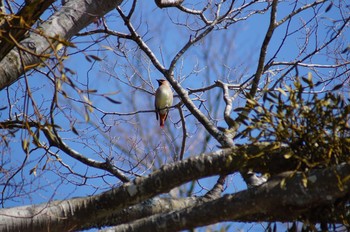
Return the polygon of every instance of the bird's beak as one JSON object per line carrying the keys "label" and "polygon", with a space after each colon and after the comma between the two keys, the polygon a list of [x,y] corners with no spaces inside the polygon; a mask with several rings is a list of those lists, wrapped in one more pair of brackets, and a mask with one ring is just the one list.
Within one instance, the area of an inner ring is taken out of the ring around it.
{"label": "bird's beak", "polygon": [[162,85],[162,80],[161,79],[157,79],[157,81],[160,87],[161,83]]}

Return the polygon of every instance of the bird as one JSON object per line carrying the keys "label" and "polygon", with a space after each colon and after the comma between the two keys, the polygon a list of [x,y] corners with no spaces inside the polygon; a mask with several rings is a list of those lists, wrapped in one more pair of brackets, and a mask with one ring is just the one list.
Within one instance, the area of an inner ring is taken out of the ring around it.
{"label": "bird", "polygon": [[167,118],[169,110],[169,107],[171,107],[173,102],[173,93],[170,87],[170,85],[168,81],[164,79],[157,79],[159,86],[155,94],[155,101],[156,117],[157,121],[159,116],[160,123],[160,127],[164,129],[164,123]]}
{"label": "bird", "polygon": [[257,176],[257,174],[251,171],[248,171],[245,177],[245,182],[246,180],[247,186],[248,188],[252,188],[263,184],[267,182],[267,177],[263,175],[261,176]]}

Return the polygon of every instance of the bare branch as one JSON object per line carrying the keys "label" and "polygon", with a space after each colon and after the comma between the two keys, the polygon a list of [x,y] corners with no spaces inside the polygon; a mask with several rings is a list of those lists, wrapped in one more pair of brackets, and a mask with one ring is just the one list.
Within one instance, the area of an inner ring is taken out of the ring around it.
{"label": "bare branch", "polygon": [[122,18],[129,31],[130,31],[132,40],[136,42],[140,48],[149,58],[153,64],[163,75],[166,73],[166,69],[165,68],[158,60],[154,54],[144,41],[143,42],[142,38],[137,32],[131,23],[128,17],[126,17],[121,8],[119,6],[116,8],[119,14]]}
{"label": "bare branch", "polygon": [[[69,39],[78,32],[94,21],[97,16],[102,16],[113,9],[122,1],[111,1],[107,0],[103,1],[92,1],[90,4],[83,0],[76,1],[69,1],[58,11],[52,16],[50,20],[45,21],[40,27],[42,34],[31,33],[29,37],[20,42],[24,48],[27,44],[31,44],[32,49],[38,55],[34,55],[26,53],[23,54],[23,62],[26,67],[36,67],[34,66],[42,61],[36,56],[49,53],[52,47],[52,42],[49,38],[60,38]],[[0,90],[18,80],[23,73],[24,69],[21,64],[18,51],[14,48],[0,61]],[[74,12],[74,18],[70,15]]]}
{"label": "bare branch", "polygon": [[[181,106],[182,104],[179,103],[177,107],[179,112],[181,121],[182,128],[183,134],[182,132],[182,137],[181,150],[179,156],[179,160],[182,160],[183,158],[184,153],[186,148],[186,140],[188,136],[187,133],[187,129],[185,120]],[[176,159],[175,161],[177,161]]]}
{"label": "bare branch", "polygon": [[320,46],[318,46],[312,51],[306,55],[302,58],[298,60],[293,62],[293,64],[288,70],[281,74],[280,78],[279,76],[279,81],[276,81],[274,85],[273,84],[273,88],[275,88],[279,82],[285,78],[285,76],[289,74],[299,63],[303,63],[303,62],[327,47],[338,38],[346,27],[346,26],[350,21],[350,17],[346,18],[345,18],[341,25],[329,40]]}
{"label": "bare branch", "polygon": [[229,93],[229,89],[228,85],[223,83],[224,82],[219,81],[215,82],[223,89],[223,98],[225,102],[226,106],[225,105],[224,116],[225,121],[229,127],[230,128],[234,127],[235,123],[233,119],[230,117],[232,110],[232,97],[230,97]]}
{"label": "bare branch", "polygon": [[252,87],[249,93],[251,98],[255,98],[254,97],[257,91],[260,80],[261,77],[264,71],[266,52],[267,54],[267,49],[271,39],[274,31],[276,27],[276,16],[278,0],[272,0],[271,13],[269,26],[267,31],[261,48],[260,51],[259,59],[257,69],[254,76],[252,83]]}
{"label": "bare branch", "polygon": [[[63,142],[61,138],[50,129],[54,127],[47,125],[42,125],[36,122],[25,122],[16,120],[14,121],[10,121],[0,122],[0,129],[9,129],[20,128],[24,129],[28,127],[34,127],[39,129],[43,131],[50,145],[58,148],[63,151],[68,155],[77,160],[91,167],[97,168],[102,170],[106,170],[124,182],[129,182],[129,179],[125,176],[108,160],[104,162],[99,162],[86,157],[78,152],[69,147],[66,143]],[[33,138],[36,139],[38,138]]]}
{"label": "bare branch", "polygon": [[[146,219],[136,221],[127,225],[121,225],[114,228],[114,231],[176,231],[188,229],[199,226],[203,226],[216,223],[219,217],[219,221],[242,221],[246,222],[263,220],[276,221],[284,221],[309,220],[308,215],[319,207],[331,209],[336,209],[334,205],[337,199],[341,199],[347,195],[350,188],[350,184],[348,176],[350,175],[350,166],[344,163],[324,170],[315,170],[305,177],[301,172],[291,176],[291,172],[287,172],[280,174],[261,186],[246,191],[242,191],[231,195],[226,195],[218,199],[178,211],[156,215]],[[329,212],[335,223],[343,223],[344,218],[346,211],[341,211],[342,214],[335,210],[335,212]],[[323,222],[323,214],[319,214],[319,217],[310,219],[314,222]],[[306,188],[302,183],[306,177],[308,184]],[[281,182],[285,181],[285,186],[281,188]],[[267,211],[270,217],[267,220],[266,215]],[[327,188],[322,188],[322,186],[327,186]],[[280,198],[280,202],[275,200]]]}
{"label": "bare branch", "polygon": [[151,50],[138,34],[132,25],[127,17],[125,16],[120,7],[117,7],[117,10],[123,19],[131,34],[133,39],[139,46],[142,51],[148,56],[155,67],[165,76],[181,99],[182,101],[191,112],[205,127],[212,136],[220,143],[225,147],[229,147],[233,145],[233,140],[223,135],[194,104],[190,99],[187,91],[183,89],[179,83],[175,81],[172,73],[178,60],[193,44],[197,42],[204,37],[213,30],[216,24],[221,22],[229,11],[227,11],[224,15],[219,17],[206,29],[201,33],[194,38],[190,38],[189,40],[183,47],[176,55],[171,62],[169,69],[170,70],[166,70],[160,63],[154,54]]}
{"label": "bare branch", "polygon": [[158,7],[162,8],[169,7],[175,7],[181,5],[181,2],[182,4],[183,0],[155,0],[156,3]]}
{"label": "bare branch", "polygon": [[16,15],[5,21],[5,24],[1,25],[1,29],[6,33],[2,33],[1,37],[0,50],[0,61],[14,48],[16,44],[24,38],[24,36],[33,25],[39,18],[43,13],[55,0],[40,0],[38,1],[32,1],[25,5]]}
{"label": "bare branch", "polygon": [[296,15],[312,7],[314,7],[319,4],[326,2],[326,0],[318,0],[309,4],[304,5],[298,9],[295,10],[291,13],[282,19],[280,21],[276,22],[276,27],[280,26],[282,24],[288,20],[292,18]]}
{"label": "bare branch", "polygon": [[297,62],[298,61],[290,62],[285,62],[279,61],[281,62],[275,61],[277,62],[273,62],[272,61],[271,66],[285,65],[286,66],[298,66],[310,68],[337,68],[348,65],[350,64],[350,61],[347,61],[343,63],[335,64],[318,64]]}
{"label": "bare branch", "polygon": [[[266,53],[267,55],[267,49],[271,39],[274,31],[276,27],[276,16],[278,0],[273,0],[271,6],[270,20],[268,29],[265,35],[265,37],[260,50],[259,59],[256,72],[255,71],[254,77],[251,84],[251,87],[248,98],[249,98],[253,99],[258,89],[258,85],[260,84],[260,79],[264,72]],[[240,124],[249,113],[249,110],[243,110],[239,115],[236,120],[234,120],[235,124],[233,133],[235,133],[238,128]],[[250,106],[249,100],[248,102],[247,100],[246,105],[246,106]],[[249,108],[251,107],[246,107]]]}

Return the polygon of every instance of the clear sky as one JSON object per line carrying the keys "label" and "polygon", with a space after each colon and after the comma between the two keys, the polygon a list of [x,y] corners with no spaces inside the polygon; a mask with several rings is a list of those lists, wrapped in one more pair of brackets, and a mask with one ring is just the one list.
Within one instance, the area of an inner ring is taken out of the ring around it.
{"label": "clear sky", "polygon": [[[60,132],[67,144],[87,157],[101,161],[111,158],[119,167],[143,176],[162,164],[173,162],[174,155],[178,154],[182,139],[182,128],[178,111],[172,109],[165,131],[160,130],[154,114],[149,112],[125,116],[112,115],[113,112],[124,113],[146,110],[153,110],[153,93],[157,86],[156,79],[162,78],[161,74],[154,68],[147,57],[139,51],[134,43],[112,37],[104,38],[102,33],[90,36],[76,37],[72,40],[79,49],[68,49],[69,58],[64,62],[65,66],[76,73],[65,73],[81,89],[97,90],[97,92],[79,94],[67,84],[63,84],[63,89],[69,97],[59,96],[60,109],[56,111],[57,117],[55,123],[61,127]],[[269,14],[255,14],[251,18],[235,23],[227,28],[215,31],[186,52],[176,66],[175,73],[176,77],[183,87],[193,89],[213,84],[216,79],[234,84],[241,83],[253,75],[256,69],[260,48],[266,32],[269,20]],[[54,157],[39,150],[30,154],[24,168],[17,173],[11,172],[13,176],[10,183],[19,185],[23,180],[23,188],[15,188],[7,187],[4,196],[11,198],[3,203],[3,207],[45,202],[49,200],[96,194],[119,184],[116,179],[100,171],[85,166],[61,152],[58,153],[65,165],[54,161]],[[174,56],[187,41],[192,32],[182,25],[186,23],[190,28],[198,28],[200,24],[197,19],[189,17],[175,9],[158,9],[152,1],[139,1],[132,20],[135,27],[166,68]],[[284,41],[287,23],[274,33],[267,55],[267,61],[275,54],[281,43],[285,44],[275,57],[273,61],[293,61],[304,56],[298,52],[307,42],[305,49],[310,51],[332,35],[331,26],[338,23],[332,19],[340,19],[339,10],[335,7],[325,12],[328,3],[299,15],[292,20],[288,29],[289,37]],[[209,139],[207,144],[203,145],[207,135],[202,127],[185,108],[188,135],[185,158],[193,155],[218,149],[216,140]],[[25,84],[23,79],[6,90],[0,92],[0,107],[8,105],[7,99],[9,94],[12,107],[0,112],[0,121],[23,114],[23,107],[27,107],[28,115],[33,113],[32,103],[27,103],[28,98],[22,97]],[[28,79],[32,93],[38,106],[48,115],[53,92],[52,82],[44,74],[28,72]],[[190,96],[204,113],[208,111],[215,122],[221,126],[225,126],[223,119],[223,103],[220,89]],[[11,141],[8,147],[3,149],[0,164],[3,168],[20,167],[25,159],[20,142],[29,138],[28,133],[20,132]],[[105,17],[109,29],[127,33],[124,23],[115,10]],[[247,188],[239,175],[235,174],[227,179],[227,194]],[[284,1],[279,4],[277,20],[282,19],[295,8],[294,1]],[[193,192],[197,195],[205,194],[205,189],[212,186],[216,178],[209,178],[198,182]],[[312,62],[324,65],[334,64],[334,60],[323,51],[313,58]],[[84,100],[85,95],[97,109],[85,108],[79,101]],[[309,42],[304,39],[309,27],[317,31],[317,37],[311,36]],[[349,44],[350,33],[348,28],[342,36],[345,44]],[[250,10],[266,7],[266,1],[255,4]],[[87,60],[85,55],[96,55],[103,61]],[[86,30],[94,30],[103,27],[97,24],[92,24]],[[104,97],[108,96],[122,103],[118,106]],[[305,77],[310,70],[300,68],[299,74]],[[233,106],[243,105],[244,100],[238,97]],[[322,21],[316,29],[311,26],[316,20]],[[129,8],[130,2],[126,1],[122,6],[125,11]],[[79,136],[70,131],[73,125],[78,130]],[[12,198],[19,191],[27,194]],[[29,172],[37,167],[36,176]],[[90,118],[86,123],[87,111]],[[80,135],[83,139],[83,143],[79,142]],[[139,162],[135,168],[129,167]],[[97,42],[91,46],[92,39]],[[237,7],[242,2],[236,1]],[[272,73],[270,78],[277,78]],[[312,19],[316,11],[317,17]],[[57,149],[51,148],[55,154]],[[242,229],[250,229],[242,225]],[[123,52],[117,51],[118,46]],[[43,72],[49,71],[44,67]],[[322,69],[326,73],[330,70]],[[0,180],[5,180],[5,175]]]}

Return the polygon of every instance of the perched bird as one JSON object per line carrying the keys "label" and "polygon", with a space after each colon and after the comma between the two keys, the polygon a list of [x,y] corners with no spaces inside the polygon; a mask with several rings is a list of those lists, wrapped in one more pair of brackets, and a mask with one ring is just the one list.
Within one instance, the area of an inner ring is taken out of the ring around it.
{"label": "perched bird", "polygon": [[168,81],[163,79],[158,79],[157,81],[159,85],[158,89],[156,90],[155,97],[155,101],[156,117],[157,121],[159,116],[160,123],[160,127],[163,128],[164,127],[164,123],[168,115],[169,109],[168,107],[171,107],[173,102],[173,94]]}
{"label": "perched bird", "polygon": [[266,176],[257,176],[256,173],[252,172],[253,171],[248,171],[244,178],[246,182],[248,188],[252,188],[263,184],[268,180]]}

